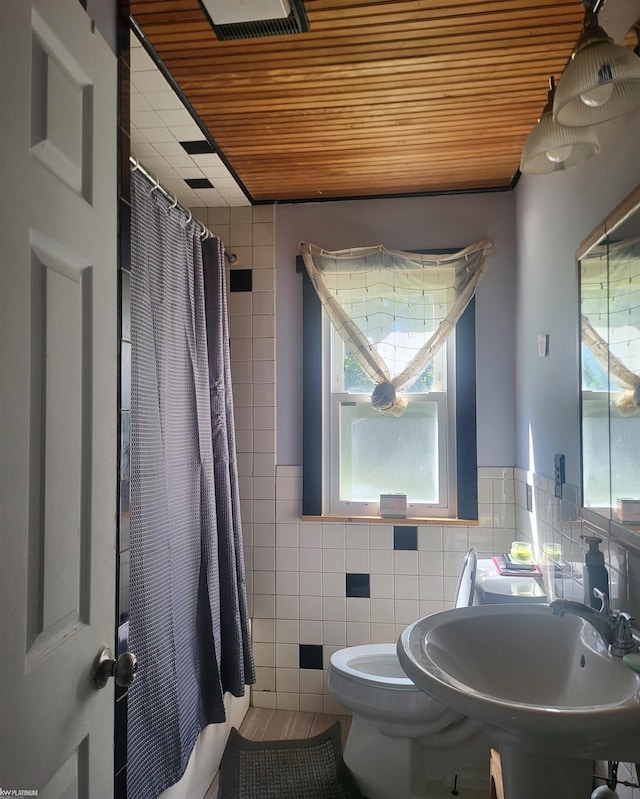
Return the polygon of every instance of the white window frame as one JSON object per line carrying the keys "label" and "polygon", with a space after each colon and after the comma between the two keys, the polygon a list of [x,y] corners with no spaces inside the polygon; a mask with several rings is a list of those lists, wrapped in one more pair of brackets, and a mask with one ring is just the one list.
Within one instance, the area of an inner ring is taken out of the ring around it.
{"label": "white window frame", "polygon": [[[323,514],[343,516],[379,516],[379,499],[368,502],[339,499],[340,472],[340,453],[339,428],[341,402],[370,403],[370,395],[343,392],[342,357],[344,346],[327,316],[322,314],[322,357],[323,361],[322,380],[323,401],[322,406],[323,422],[323,467],[322,492]],[[436,381],[444,385],[444,390],[421,393],[406,392],[402,395],[411,403],[436,402],[438,406],[438,454],[440,498],[437,503],[425,503],[413,501],[408,497],[407,516],[413,518],[452,518],[457,516],[455,390],[455,333],[452,333],[443,350],[445,380]],[[340,352],[340,357],[333,357],[334,352]]]}

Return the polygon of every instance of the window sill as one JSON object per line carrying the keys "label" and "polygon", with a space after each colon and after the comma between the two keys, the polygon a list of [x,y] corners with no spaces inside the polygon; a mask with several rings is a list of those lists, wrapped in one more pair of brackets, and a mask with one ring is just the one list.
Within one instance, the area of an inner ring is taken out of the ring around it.
{"label": "window sill", "polygon": [[479,520],[468,520],[456,518],[444,517],[403,517],[359,516],[325,515],[316,516],[302,515],[300,521],[307,522],[328,522],[406,525],[459,526],[479,526]]}

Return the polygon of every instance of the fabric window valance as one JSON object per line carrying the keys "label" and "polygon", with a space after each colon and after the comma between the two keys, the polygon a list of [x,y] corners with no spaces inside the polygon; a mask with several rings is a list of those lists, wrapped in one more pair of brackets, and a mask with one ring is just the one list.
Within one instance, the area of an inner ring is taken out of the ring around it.
{"label": "fabric window valance", "polygon": [[364,372],[377,384],[371,399],[374,408],[399,416],[407,406],[407,400],[396,394],[411,386],[445,342],[468,304],[487,269],[487,257],[494,249],[486,239],[453,254],[420,254],[388,249],[381,245],[330,252],[308,242],[301,242],[300,249],[306,269],[322,304],[336,330]]}

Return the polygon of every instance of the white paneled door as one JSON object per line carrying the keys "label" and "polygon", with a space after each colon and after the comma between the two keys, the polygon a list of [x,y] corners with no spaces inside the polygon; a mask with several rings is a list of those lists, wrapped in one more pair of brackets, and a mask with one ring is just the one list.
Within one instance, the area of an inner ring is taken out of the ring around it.
{"label": "white paneled door", "polygon": [[0,495],[1,499],[0,602],[0,789],[36,792],[40,799],[74,797],[108,799],[113,791],[113,680],[101,691],[91,681],[92,663],[103,643],[113,646],[115,593],[116,444],[116,357],[117,61],[77,0],[0,0],[0,369]]}

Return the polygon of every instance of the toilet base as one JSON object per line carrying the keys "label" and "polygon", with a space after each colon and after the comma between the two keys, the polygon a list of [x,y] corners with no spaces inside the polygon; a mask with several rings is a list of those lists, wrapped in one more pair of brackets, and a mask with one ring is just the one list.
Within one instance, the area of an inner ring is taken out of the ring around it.
{"label": "toilet base", "polygon": [[490,746],[480,732],[462,743],[448,748],[434,748],[438,735],[426,738],[393,737],[381,733],[376,722],[354,713],[343,759],[356,780],[363,795],[369,799],[451,799],[454,783],[460,799],[488,799]]}

